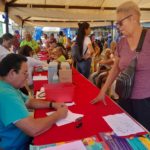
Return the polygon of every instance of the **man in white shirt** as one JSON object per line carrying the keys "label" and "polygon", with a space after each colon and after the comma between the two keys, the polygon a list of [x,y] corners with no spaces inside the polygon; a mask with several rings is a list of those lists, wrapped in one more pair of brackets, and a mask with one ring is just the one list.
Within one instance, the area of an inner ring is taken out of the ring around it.
{"label": "man in white shirt", "polygon": [[2,59],[10,53],[10,48],[12,45],[13,39],[13,35],[9,34],[11,33],[7,33],[3,35],[2,38],[3,42],[2,40],[2,45],[0,45],[0,61],[1,63]]}

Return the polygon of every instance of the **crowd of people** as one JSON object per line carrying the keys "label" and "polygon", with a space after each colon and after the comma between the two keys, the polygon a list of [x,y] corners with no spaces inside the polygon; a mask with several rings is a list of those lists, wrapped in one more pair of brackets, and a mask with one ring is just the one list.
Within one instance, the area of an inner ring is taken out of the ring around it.
{"label": "crowd of people", "polygon": [[[112,41],[111,33],[108,33],[107,41],[103,40],[103,35],[95,40],[95,34],[91,34],[90,24],[86,22],[80,23],[76,37],[72,40],[64,35],[62,31],[59,32],[59,37],[55,38],[53,32],[48,36],[45,32],[43,35],[43,40],[39,42],[39,43],[32,39],[31,33],[25,32],[23,40],[20,41],[20,36],[18,30],[13,34],[7,33],[2,36],[0,40],[0,117],[0,148],[7,150],[27,150],[29,145],[32,141],[32,137],[39,135],[49,129],[58,120],[66,117],[68,109],[64,103],[60,103],[38,100],[29,96],[33,95],[33,76],[32,76],[35,66],[48,66],[48,63],[52,61],[63,62],[67,61],[79,71],[84,77],[88,79],[99,88],[102,89],[95,99],[90,102],[95,105],[97,102],[102,101],[106,105],[105,97],[106,93],[113,98],[118,99],[118,104],[134,118],[150,131],[150,91],[149,93],[150,85],[149,75],[150,73],[149,61],[150,54],[149,47],[150,47],[149,43],[150,31],[147,31],[142,50],[139,55],[136,70],[135,80],[131,96],[129,99],[125,100],[119,99],[118,95],[115,92],[115,82],[116,78],[129,64],[135,55],[135,51],[137,47],[143,28],[140,24],[140,10],[137,4],[131,1],[127,1],[119,6],[116,11],[117,21],[116,25],[122,36],[119,42]],[[42,108],[52,108],[56,110],[52,115],[42,118],[36,119],[28,113],[28,109],[33,109]],[[73,58],[71,48],[71,47],[77,43],[82,60],[78,61]],[[43,51],[48,55],[47,63],[36,58],[39,52]],[[23,94],[25,88],[27,91],[27,95]]]}

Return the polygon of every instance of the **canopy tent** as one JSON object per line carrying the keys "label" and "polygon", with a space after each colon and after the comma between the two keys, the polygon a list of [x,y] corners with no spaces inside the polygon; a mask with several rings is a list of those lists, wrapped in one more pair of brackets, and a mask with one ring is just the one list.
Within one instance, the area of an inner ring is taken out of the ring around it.
{"label": "canopy tent", "polygon": [[[102,26],[111,25],[112,23],[115,19],[115,11],[116,7],[126,0],[31,0],[1,0],[0,3],[0,11],[8,11],[9,16],[17,23],[21,25],[43,26],[67,27],[77,27],[78,22],[86,21],[89,22],[92,27],[98,26]],[[138,4],[141,9],[141,14],[142,12],[141,20],[146,21],[150,20],[149,12],[150,10],[150,0],[133,0]]]}

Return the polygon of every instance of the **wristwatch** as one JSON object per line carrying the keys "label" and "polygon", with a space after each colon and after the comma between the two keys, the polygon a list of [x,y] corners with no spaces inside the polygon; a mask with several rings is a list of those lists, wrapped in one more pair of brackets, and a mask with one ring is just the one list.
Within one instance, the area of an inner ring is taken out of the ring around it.
{"label": "wristwatch", "polygon": [[49,108],[53,108],[53,103],[55,102],[50,101],[49,106]]}

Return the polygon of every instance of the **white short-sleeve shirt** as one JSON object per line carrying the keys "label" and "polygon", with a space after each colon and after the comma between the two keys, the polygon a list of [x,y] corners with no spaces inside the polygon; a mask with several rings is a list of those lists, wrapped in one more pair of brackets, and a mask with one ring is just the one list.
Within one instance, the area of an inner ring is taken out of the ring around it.
{"label": "white short-sleeve shirt", "polygon": [[10,55],[10,51],[6,49],[6,48],[1,45],[0,46],[0,62],[1,62],[3,58],[7,56],[9,53]]}
{"label": "white short-sleeve shirt", "polygon": [[33,84],[33,79],[32,75],[34,67],[37,66],[42,66],[43,64],[43,62],[34,58],[30,57],[27,57],[28,71],[28,84],[31,85]]}
{"label": "white short-sleeve shirt", "polygon": [[89,37],[87,36],[85,36],[83,44],[83,56],[85,54],[86,50],[89,51],[87,49],[89,44],[91,44],[91,41]]}

